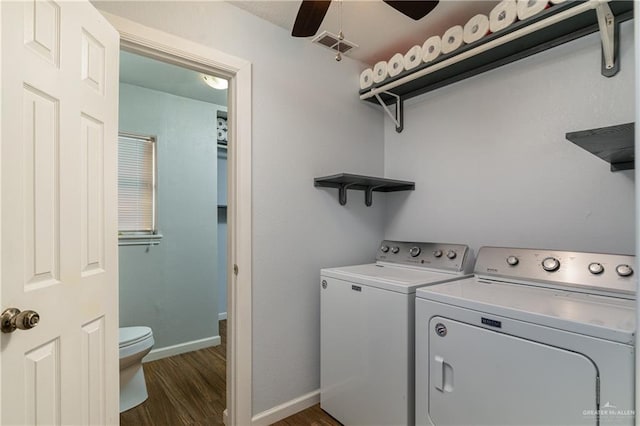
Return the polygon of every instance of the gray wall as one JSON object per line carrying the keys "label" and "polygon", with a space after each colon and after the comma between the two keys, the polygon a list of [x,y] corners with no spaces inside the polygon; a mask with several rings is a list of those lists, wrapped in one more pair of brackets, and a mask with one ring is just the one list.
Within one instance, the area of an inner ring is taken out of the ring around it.
{"label": "gray wall", "polygon": [[475,250],[482,245],[502,245],[622,253],[634,253],[634,171],[611,173],[608,164],[566,140],[565,133],[634,121],[634,60],[632,23],[623,24],[621,44],[622,69],[619,75],[609,79],[600,75],[600,43],[598,33],[526,59],[424,95],[405,108],[405,131],[397,135],[389,120],[385,119],[385,171],[388,176],[416,180],[416,191],[408,194],[392,194],[388,199],[386,238],[469,243]]}
{"label": "gray wall", "polygon": [[119,127],[121,131],[157,136],[158,204],[158,227],[163,236],[159,246],[121,246],[119,250],[120,298],[120,326],[145,325],[153,329],[156,349],[218,335],[217,301],[217,202],[216,105],[180,97],[127,84],[120,84]]}
{"label": "gray wall", "polygon": [[253,167],[253,408],[254,415],[319,388],[319,271],[321,267],[371,262],[383,233],[385,195],[375,194],[373,208],[364,206],[363,193],[351,193],[348,205],[344,208],[337,203],[337,190],[313,188],[313,178],[339,172],[381,175],[383,171],[383,124],[382,111],[360,101],[357,95],[358,78],[362,65],[347,58],[336,64],[331,52],[313,45],[307,39],[294,39],[286,31],[224,2],[100,2],[96,5],[104,10],[249,60],[253,65],[252,155]]}

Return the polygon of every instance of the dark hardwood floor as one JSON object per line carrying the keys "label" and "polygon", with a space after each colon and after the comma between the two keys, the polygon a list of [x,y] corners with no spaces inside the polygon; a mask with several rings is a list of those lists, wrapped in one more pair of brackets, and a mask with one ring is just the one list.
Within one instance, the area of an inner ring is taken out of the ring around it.
{"label": "dark hardwood floor", "polygon": [[221,345],[162,359],[143,364],[149,397],[144,403],[120,414],[120,424],[124,426],[166,426],[193,425],[223,425],[223,411],[226,406],[226,321],[220,321]]}
{"label": "dark hardwood floor", "polygon": [[310,426],[341,426],[341,424],[327,414],[321,409],[319,404],[317,404],[305,410],[273,424],[276,426],[297,426],[301,425]]}
{"label": "dark hardwood floor", "polygon": [[[125,426],[140,426],[223,425],[222,414],[226,406],[226,321],[220,321],[221,344],[216,347],[204,349],[143,364],[149,397],[144,403],[120,414],[120,425]],[[319,404],[276,423],[277,426],[336,426],[341,425],[321,410]]]}

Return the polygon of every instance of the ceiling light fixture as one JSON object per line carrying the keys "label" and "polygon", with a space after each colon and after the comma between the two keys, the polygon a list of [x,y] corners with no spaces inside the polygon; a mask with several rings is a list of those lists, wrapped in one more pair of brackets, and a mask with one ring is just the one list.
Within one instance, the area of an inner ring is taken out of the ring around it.
{"label": "ceiling light fixture", "polygon": [[203,80],[204,80],[206,84],[215,89],[220,90],[226,90],[228,87],[228,81],[225,79],[212,76],[208,75],[203,75]]}

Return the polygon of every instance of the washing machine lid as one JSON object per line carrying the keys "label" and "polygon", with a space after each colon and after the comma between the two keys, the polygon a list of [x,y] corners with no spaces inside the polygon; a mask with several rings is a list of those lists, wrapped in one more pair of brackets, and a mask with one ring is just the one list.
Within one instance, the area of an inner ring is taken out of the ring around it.
{"label": "washing machine lid", "polygon": [[634,343],[635,317],[635,300],[581,293],[563,290],[488,280],[472,277],[465,279],[423,288],[416,291],[416,297],[482,312],[493,314],[590,336],[630,344]]}
{"label": "washing machine lid", "polygon": [[433,271],[422,268],[414,268],[403,266],[398,266],[382,263],[375,264],[367,264],[326,269],[321,269],[321,276],[338,279],[357,284],[374,287],[406,294],[410,294],[415,293],[416,289],[423,286],[432,284],[445,282],[459,279],[466,276],[457,273]]}
{"label": "washing machine lid", "polygon": [[119,347],[123,348],[121,347],[132,345],[148,338],[152,333],[151,328],[144,326],[135,326],[133,327],[123,327],[119,329]]}

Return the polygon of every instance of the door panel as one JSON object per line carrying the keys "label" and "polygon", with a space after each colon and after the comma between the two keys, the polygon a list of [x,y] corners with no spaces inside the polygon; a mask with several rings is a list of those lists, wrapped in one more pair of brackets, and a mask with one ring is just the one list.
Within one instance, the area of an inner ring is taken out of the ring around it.
{"label": "door panel", "polygon": [[598,372],[594,364],[584,355],[440,317],[430,319],[429,346],[429,414],[435,426],[472,424],[477,425],[581,425],[596,424],[596,418],[584,415],[585,411],[597,410],[596,387]]}
{"label": "door panel", "polygon": [[117,272],[117,106],[119,35],[88,2],[39,1],[0,2],[0,39],[1,45],[0,78],[2,106],[0,121],[1,137],[0,174],[1,237],[0,300],[2,310],[10,307],[35,310],[41,315],[36,328],[0,335],[1,424],[114,424],[118,423],[119,361],[118,357]]}

